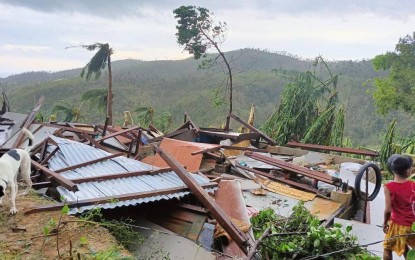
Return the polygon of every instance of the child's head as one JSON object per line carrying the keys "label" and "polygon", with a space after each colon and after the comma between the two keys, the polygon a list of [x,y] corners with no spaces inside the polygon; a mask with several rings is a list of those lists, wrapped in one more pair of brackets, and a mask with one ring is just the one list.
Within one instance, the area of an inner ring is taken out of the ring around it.
{"label": "child's head", "polygon": [[403,155],[393,155],[390,157],[391,161],[391,169],[393,173],[401,177],[406,178],[410,175],[410,170],[413,164],[413,160],[411,157]]}

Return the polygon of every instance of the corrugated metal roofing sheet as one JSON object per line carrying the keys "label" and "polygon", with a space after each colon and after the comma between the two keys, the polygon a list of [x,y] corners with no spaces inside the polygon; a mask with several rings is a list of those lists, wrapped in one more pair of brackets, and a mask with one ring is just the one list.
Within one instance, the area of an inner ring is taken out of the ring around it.
{"label": "corrugated metal roofing sheet", "polygon": [[[188,171],[196,171],[200,169],[203,154],[199,154],[193,155],[190,153],[210,148],[216,147],[219,145],[201,143],[189,142],[167,138],[163,138],[160,144],[160,147],[171,155],[182,165],[186,166]],[[142,161],[149,164],[160,167],[168,167],[167,163],[157,154],[157,155],[145,157]]]}
{"label": "corrugated metal roofing sheet", "polygon": [[[97,181],[78,184],[79,191],[75,192],[70,191],[62,187],[58,187],[58,190],[67,202],[74,202],[81,200],[100,198],[127,194],[131,193],[142,192],[186,186],[175,173],[172,171],[155,175],[147,175],[101,181]],[[55,171],[70,166],[75,165],[97,159],[110,155],[108,152],[77,142],[52,136],[50,137],[56,142],[60,149],[49,161],[49,168]],[[73,170],[61,173],[64,178],[71,179],[89,177],[128,172],[158,169],[158,167],[153,166],[131,159],[124,157],[117,157],[104,161],[93,164]],[[180,192],[172,194],[156,196],[142,199],[136,199],[111,203],[102,204],[98,207],[107,208],[112,208],[133,205],[166,199],[181,198],[191,192]],[[72,209],[69,213],[73,214],[85,211],[98,206],[86,206]],[[194,174],[193,177],[199,184],[205,184],[211,181],[199,175]]]}

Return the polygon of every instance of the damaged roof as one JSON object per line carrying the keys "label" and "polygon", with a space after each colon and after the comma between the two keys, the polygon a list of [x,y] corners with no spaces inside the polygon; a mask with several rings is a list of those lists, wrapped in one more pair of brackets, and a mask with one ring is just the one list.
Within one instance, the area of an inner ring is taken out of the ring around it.
{"label": "damaged roof", "polygon": [[[186,186],[180,178],[172,170],[154,175],[145,175],[123,178],[111,179],[103,181],[94,181],[77,184],[79,191],[73,192],[61,187],[56,188],[67,203],[85,200],[109,197],[126,194],[159,190]],[[99,149],[77,142],[53,136],[50,138],[59,146],[59,150],[49,161],[49,169],[54,171],[105,157],[112,154]],[[61,173],[62,176],[70,180],[82,178],[104,176],[104,175],[149,170],[156,170],[160,168],[131,159],[120,156]],[[176,198],[180,198],[191,193],[188,191],[156,196],[140,199],[135,199],[123,201],[116,201],[98,205],[103,208],[113,208],[123,206],[135,205],[154,201],[165,200]],[[94,205],[70,209],[71,214],[79,213],[97,207]],[[208,179],[196,174],[191,175],[201,185],[210,183]],[[208,189],[209,192],[214,189]]]}

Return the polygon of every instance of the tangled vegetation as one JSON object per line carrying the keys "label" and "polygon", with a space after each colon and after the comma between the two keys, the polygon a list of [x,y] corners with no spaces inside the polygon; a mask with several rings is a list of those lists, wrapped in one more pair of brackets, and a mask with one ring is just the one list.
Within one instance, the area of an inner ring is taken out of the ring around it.
{"label": "tangled vegetation", "polygon": [[271,209],[267,209],[262,211],[256,216],[252,218],[252,222],[255,238],[258,239],[268,227],[271,227],[271,233],[267,238],[263,240],[260,249],[260,253],[263,259],[301,259],[305,257],[316,256],[347,248],[352,249],[332,255],[332,259],[378,259],[363,248],[357,247],[357,238],[351,233],[352,227],[350,226],[344,228],[339,224],[334,224],[332,228],[327,228],[320,226],[320,222],[316,217],[312,216],[304,206],[303,201],[293,208],[293,212],[291,216],[287,218],[280,217]]}
{"label": "tangled vegetation", "polygon": [[[344,111],[343,107],[338,105],[338,95],[337,90],[338,74],[333,76],[326,62],[321,57],[317,57],[313,65],[314,70],[301,73],[294,73],[280,70],[276,71],[278,75],[290,81],[285,85],[281,96],[281,100],[278,109],[264,124],[261,129],[273,138],[282,146],[292,139],[303,142],[327,145],[341,145],[343,141],[344,119]],[[317,69],[322,67],[329,76],[329,79],[323,80],[317,74]]]}

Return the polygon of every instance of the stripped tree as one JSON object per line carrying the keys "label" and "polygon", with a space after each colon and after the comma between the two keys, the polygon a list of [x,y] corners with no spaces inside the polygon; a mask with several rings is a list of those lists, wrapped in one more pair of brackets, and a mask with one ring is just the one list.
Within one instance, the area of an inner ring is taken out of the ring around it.
{"label": "stripped tree", "polygon": [[220,57],[225,65],[226,77],[226,87],[229,91],[229,113],[232,113],[233,103],[233,79],[232,68],[229,61],[221,50],[220,45],[225,41],[226,23],[224,22],[215,23],[212,19],[212,14],[207,8],[192,6],[181,6],[173,11],[176,19],[178,19],[177,31],[176,35],[179,45],[184,46],[184,50],[189,52],[196,60],[207,56],[207,51],[213,47],[218,53],[217,57],[211,60],[205,59],[202,63],[201,67],[208,67],[216,63]]}

